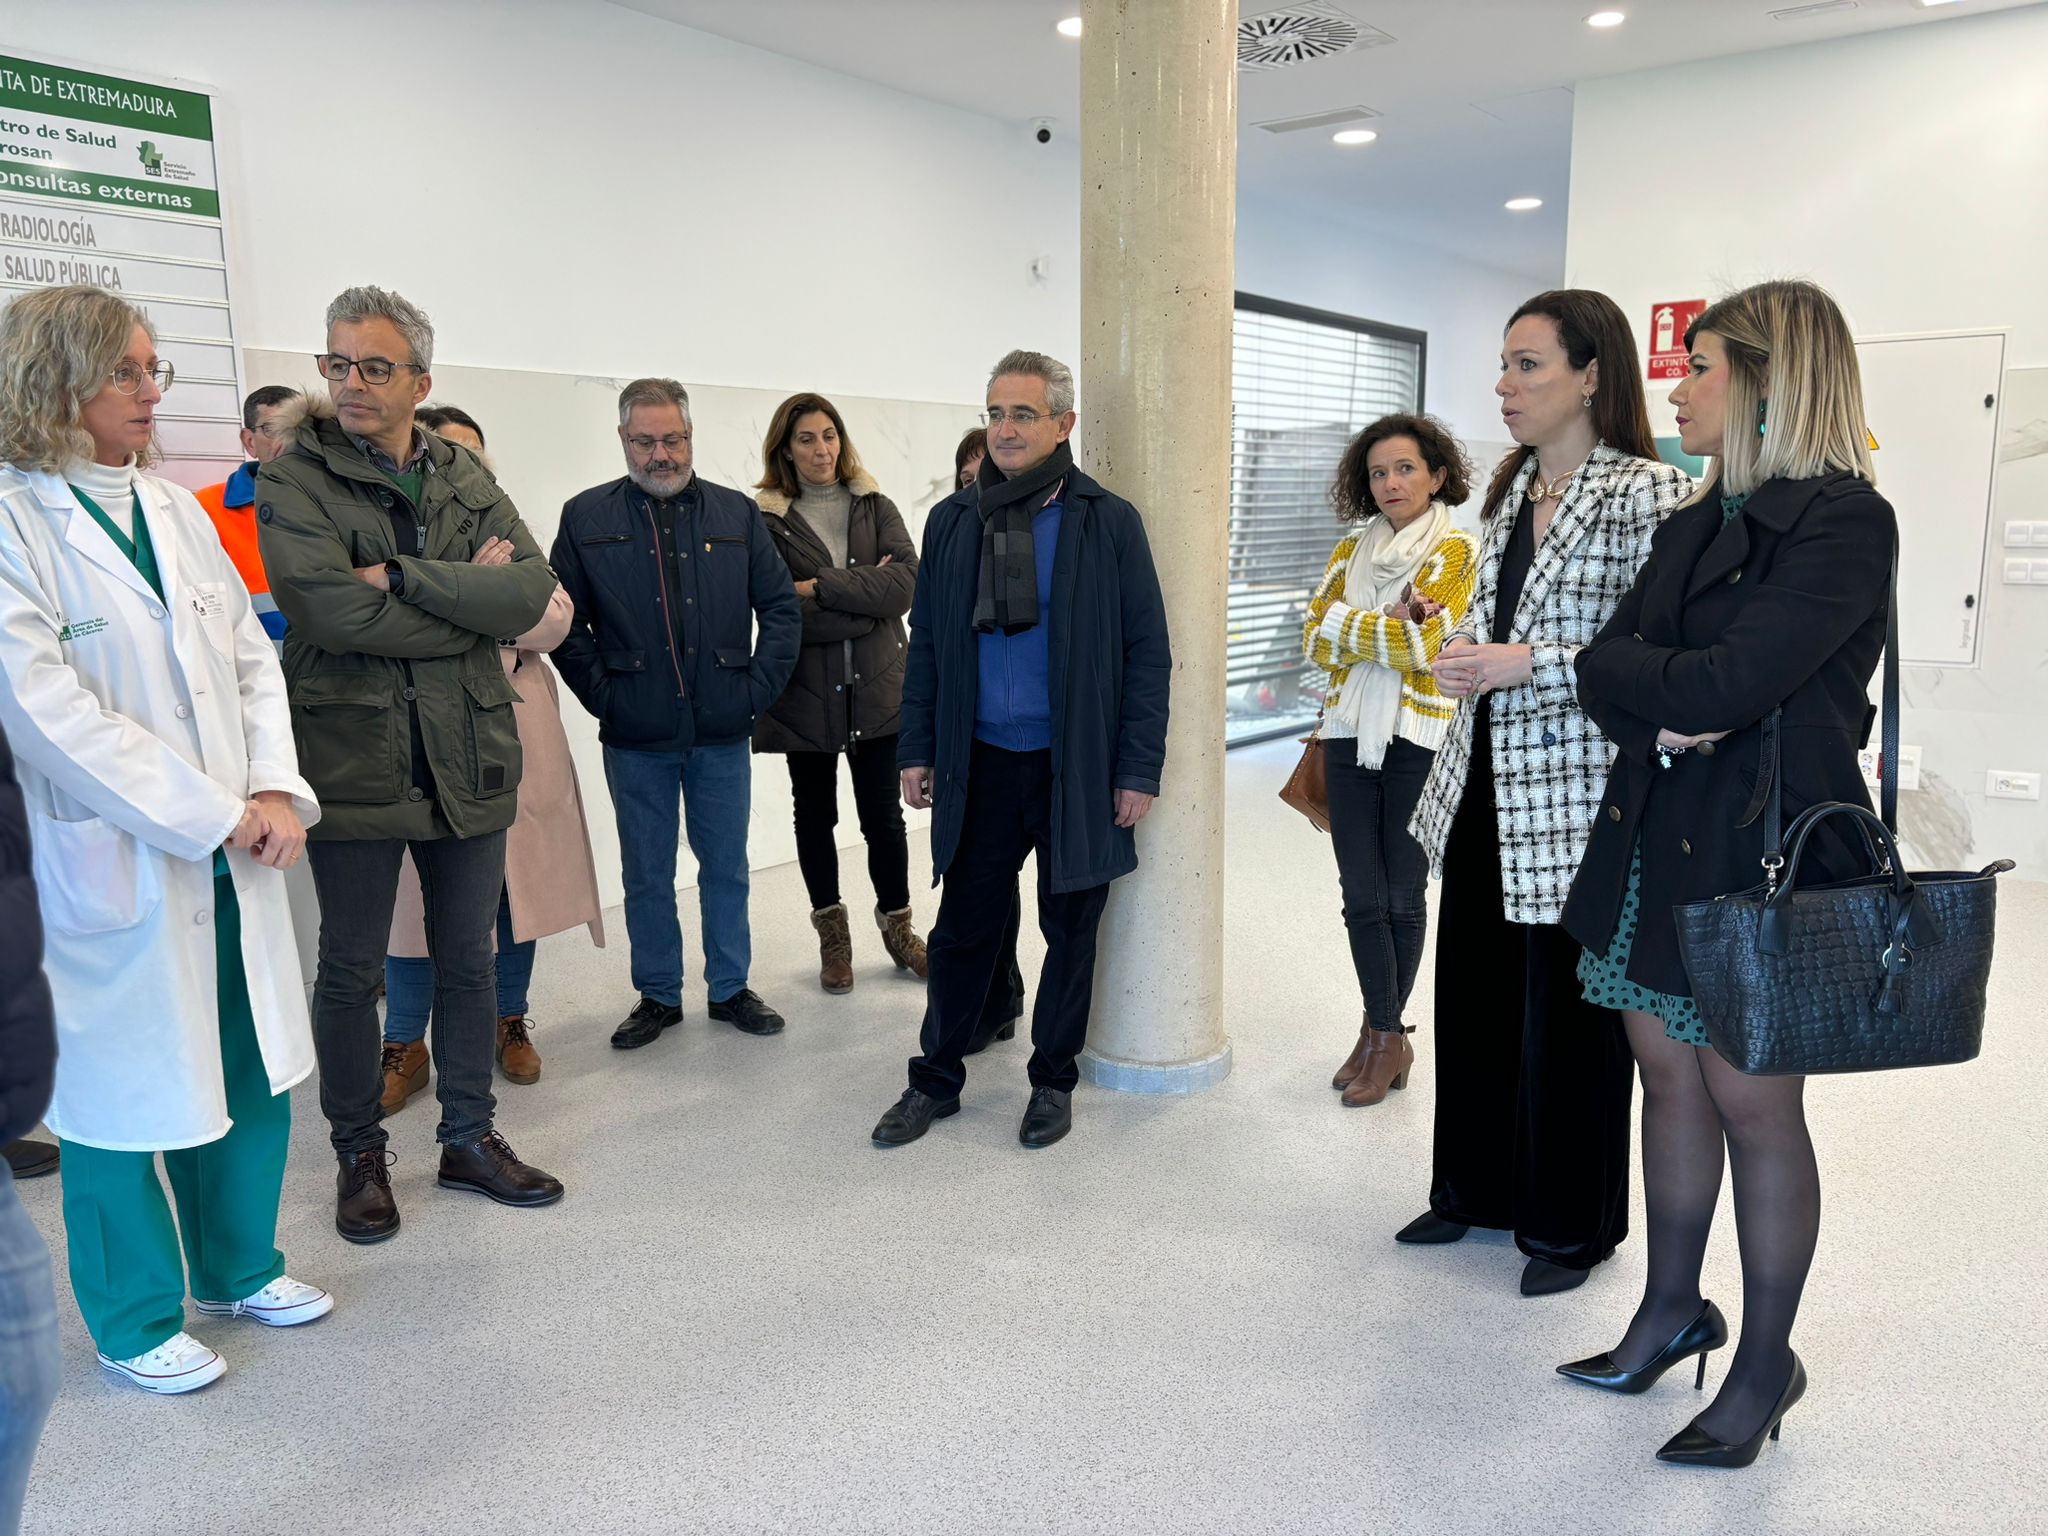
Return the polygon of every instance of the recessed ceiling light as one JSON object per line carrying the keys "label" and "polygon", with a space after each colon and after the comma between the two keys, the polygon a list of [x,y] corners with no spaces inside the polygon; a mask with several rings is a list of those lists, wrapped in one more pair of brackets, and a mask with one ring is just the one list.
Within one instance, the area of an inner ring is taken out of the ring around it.
{"label": "recessed ceiling light", "polygon": [[1618,10],[1600,10],[1585,17],[1586,24],[1595,28],[1606,29],[1621,25],[1626,19],[1625,13]]}
{"label": "recessed ceiling light", "polygon": [[1083,19],[1079,16],[1072,16],[1059,21],[1056,25],[1057,32],[1064,37],[1077,39],[1082,36],[1083,26]]}
{"label": "recessed ceiling light", "polygon": [[1333,140],[1336,144],[1348,146],[1364,145],[1376,141],[1377,133],[1371,129],[1352,128],[1338,131],[1333,136]]}
{"label": "recessed ceiling light", "polygon": [[1503,206],[1509,211],[1522,212],[1535,210],[1543,206],[1542,198],[1525,196],[1508,199]]}

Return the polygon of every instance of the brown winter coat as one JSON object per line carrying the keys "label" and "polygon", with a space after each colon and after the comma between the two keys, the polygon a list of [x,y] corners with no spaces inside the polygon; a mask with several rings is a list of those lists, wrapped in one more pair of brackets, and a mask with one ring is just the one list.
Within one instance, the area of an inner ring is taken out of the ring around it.
{"label": "brown winter coat", "polygon": [[847,568],[833,568],[827,547],[786,496],[772,490],[758,493],[758,506],[794,581],[817,580],[817,596],[802,601],[802,647],[793,676],[780,698],[758,721],[752,743],[757,753],[841,752],[877,737],[893,736],[899,727],[906,649],[903,615],[908,612],[916,585],[917,551],[895,506],[864,473],[848,485],[853,497],[849,516]]}
{"label": "brown winter coat", "polygon": [[[562,723],[555,679],[540,657],[561,642],[574,611],[566,594],[558,586],[539,625],[499,652],[506,675],[518,692],[513,712],[525,763],[516,818],[506,833],[506,879],[515,941],[523,942],[587,925],[595,945],[604,946],[600,900],[580,789]],[[423,905],[417,875],[408,855],[403,864],[388,953],[401,957],[426,956]]]}

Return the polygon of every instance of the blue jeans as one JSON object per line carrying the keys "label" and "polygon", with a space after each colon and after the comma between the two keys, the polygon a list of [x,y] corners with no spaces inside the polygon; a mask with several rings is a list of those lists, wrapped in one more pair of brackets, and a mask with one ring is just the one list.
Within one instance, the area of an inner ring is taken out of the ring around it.
{"label": "blue jeans", "polygon": [[751,959],[747,841],[752,775],[751,745],[745,741],[678,752],[650,752],[604,747],[604,762],[619,833],[632,980],[640,995],[668,1007],[680,1006],[683,971],[682,939],[676,899],[677,850],[683,822],[699,868],[698,884],[707,989],[711,1002],[724,1002],[746,987]]}
{"label": "blue jeans", "polygon": [[[384,1036],[387,1043],[413,1043],[425,1038],[435,989],[436,973],[432,957],[403,957],[387,955],[385,963],[387,1001]],[[497,916],[495,972],[498,1016],[525,1016],[537,941],[514,941],[508,894],[502,892]]]}
{"label": "blue jeans", "polygon": [[18,1201],[10,1168],[0,1159],[0,1536],[12,1536],[18,1529],[29,1472],[49,1409],[58,1391],[61,1369],[51,1264],[48,1249]]}

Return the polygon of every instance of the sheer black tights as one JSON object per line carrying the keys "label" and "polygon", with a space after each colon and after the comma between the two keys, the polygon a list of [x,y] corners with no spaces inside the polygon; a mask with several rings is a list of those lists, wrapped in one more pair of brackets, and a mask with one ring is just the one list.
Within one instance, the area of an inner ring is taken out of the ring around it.
{"label": "sheer black tights", "polygon": [[1666,1036],[1661,1019],[1630,1012],[1623,1017],[1644,1086],[1642,1141],[1647,1213],[1648,1279],[1644,1298],[1614,1356],[1626,1369],[1641,1366],[1700,1312],[1700,1271],[1720,1189],[1724,1145],[1731,1170],[1743,1285],[1739,1342],[1719,1391],[1701,1419],[1702,1429],[1722,1440],[1744,1440],[1760,1426],[1791,1376],[1791,1332],[1817,1240],[1820,1206],[1818,1169],[1804,1118],[1802,1077],[1749,1077],[1734,1070],[1709,1048],[1687,1046]]}

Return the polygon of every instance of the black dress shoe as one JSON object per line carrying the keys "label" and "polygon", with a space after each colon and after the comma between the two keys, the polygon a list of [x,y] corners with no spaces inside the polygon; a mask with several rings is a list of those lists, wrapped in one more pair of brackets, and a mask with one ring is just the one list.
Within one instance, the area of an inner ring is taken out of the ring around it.
{"label": "black dress shoe", "polygon": [[1755,1461],[1766,1438],[1775,1441],[1779,1439],[1782,1419],[1803,1396],[1808,1384],[1804,1365],[1794,1353],[1791,1379],[1761,1427],[1746,1441],[1734,1443],[1720,1441],[1700,1430],[1696,1419],[1657,1452],[1657,1459],[1671,1463],[1731,1468],[1747,1467]]}
{"label": "black dress shoe", "polygon": [[1565,1267],[1537,1258],[1530,1258],[1525,1266],[1520,1282],[1521,1295],[1532,1297],[1554,1295],[1576,1288],[1584,1283],[1590,1271]]}
{"label": "black dress shoe", "polygon": [[896,1104],[881,1117],[870,1136],[876,1146],[896,1146],[908,1144],[925,1134],[934,1120],[951,1116],[959,1111],[960,1105],[958,1097],[940,1101],[915,1089],[907,1089]]}
{"label": "black dress shoe", "polygon": [[382,1146],[364,1150],[341,1160],[337,1182],[336,1228],[340,1236],[353,1243],[366,1244],[382,1241],[394,1234],[400,1226],[400,1217],[390,1186],[388,1167],[392,1158]]}
{"label": "black dress shoe", "polygon": [[33,1140],[23,1139],[8,1143],[0,1152],[9,1166],[15,1179],[35,1178],[56,1172],[60,1162],[60,1149],[56,1144]]}
{"label": "black dress shoe", "polygon": [[525,1207],[549,1205],[562,1198],[565,1189],[561,1182],[519,1159],[501,1135],[493,1129],[472,1140],[443,1145],[437,1182],[445,1187],[466,1189],[481,1193],[502,1204]]}
{"label": "black dress shoe", "polygon": [[715,1021],[727,1022],[746,1033],[758,1036],[774,1035],[785,1028],[785,1020],[751,990],[744,989],[722,1002],[711,1002],[708,1015]]}
{"label": "black dress shoe", "polygon": [[1396,1234],[1396,1241],[1407,1244],[1444,1244],[1457,1242],[1467,1235],[1470,1229],[1468,1225],[1447,1220],[1431,1210],[1425,1212]]}
{"label": "black dress shoe", "polygon": [[665,1030],[680,1021],[682,1014],[680,1007],[665,1005],[643,996],[629,1015],[613,1032],[610,1043],[616,1049],[635,1049],[652,1042]]}
{"label": "black dress shoe", "polygon": [[1016,1034],[1018,1016],[1013,1016],[999,1023],[982,1025],[963,1052],[963,1057],[974,1055],[986,1050],[993,1043],[1012,1040]]}
{"label": "black dress shoe", "polygon": [[1695,1389],[1702,1390],[1707,1353],[1726,1346],[1730,1334],[1724,1317],[1712,1301],[1705,1302],[1701,1312],[1646,1364],[1632,1371],[1618,1367],[1610,1352],[1557,1366],[1558,1373],[1574,1380],[1617,1393],[1636,1394],[1647,1390],[1668,1370],[1690,1355],[1698,1355]]}
{"label": "black dress shoe", "polygon": [[1033,1090],[1020,1126],[1019,1139],[1026,1147],[1039,1148],[1050,1146],[1064,1137],[1072,1128],[1071,1097],[1070,1092],[1041,1087]]}

